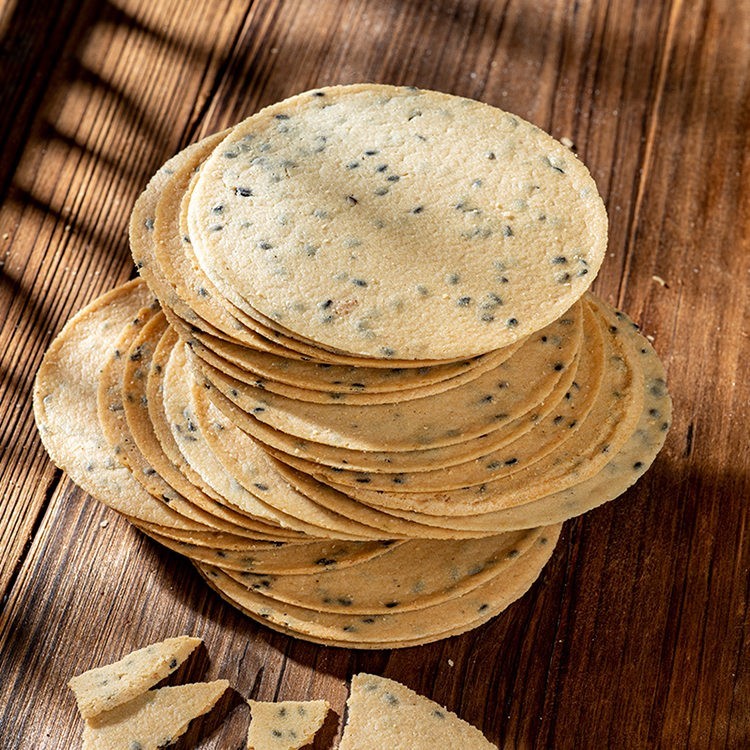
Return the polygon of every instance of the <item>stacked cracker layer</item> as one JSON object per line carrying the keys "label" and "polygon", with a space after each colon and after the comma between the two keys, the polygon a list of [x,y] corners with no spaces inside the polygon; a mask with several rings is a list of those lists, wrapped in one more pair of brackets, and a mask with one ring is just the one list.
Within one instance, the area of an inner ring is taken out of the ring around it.
{"label": "stacked cracker layer", "polygon": [[360,84],[308,92],[263,110],[235,127],[189,147],[162,166],[136,204],[131,223],[131,250],[142,278],[107,294],[73,318],[50,348],[36,382],[35,411],[45,447],[79,484],[161,543],[186,555],[223,598],[271,627],[315,642],[364,648],[402,647],[436,640],[480,625],[526,591],[551,555],[562,522],[623,493],[654,460],[669,426],[671,407],[660,362],[633,322],[587,292],[606,252],[606,215],[592,178],[571,152],[527,122],[485,105],[438,93]]}

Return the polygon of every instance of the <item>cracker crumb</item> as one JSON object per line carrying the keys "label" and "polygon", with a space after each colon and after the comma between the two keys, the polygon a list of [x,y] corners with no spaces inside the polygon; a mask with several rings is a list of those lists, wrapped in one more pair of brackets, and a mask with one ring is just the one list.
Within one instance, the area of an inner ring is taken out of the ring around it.
{"label": "cracker crumb", "polygon": [[574,142],[569,137],[565,136],[560,139],[560,143],[567,148],[572,149],[574,146]]}
{"label": "cracker crumb", "polygon": [[66,232],[70,232],[72,228],[72,225],[68,224],[66,226],[65,224],[64,231]]}
{"label": "cracker crumb", "polygon": [[654,342],[655,338],[653,335],[646,335],[647,340],[652,343]]}
{"label": "cracker crumb", "polygon": [[99,524],[101,528],[107,528],[109,524],[110,523],[106,520],[102,520]]}
{"label": "cracker crumb", "polygon": [[9,238],[9,234],[10,233],[7,232],[3,233],[2,238],[3,240],[7,240]]}
{"label": "cracker crumb", "polygon": [[447,660],[449,667],[453,667],[454,665],[454,661],[451,659],[449,659]]}
{"label": "cracker crumb", "polygon": [[652,280],[659,284],[663,287],[669,290],[669,286],[665,280],[661,277],[657,275],[653,275]]}

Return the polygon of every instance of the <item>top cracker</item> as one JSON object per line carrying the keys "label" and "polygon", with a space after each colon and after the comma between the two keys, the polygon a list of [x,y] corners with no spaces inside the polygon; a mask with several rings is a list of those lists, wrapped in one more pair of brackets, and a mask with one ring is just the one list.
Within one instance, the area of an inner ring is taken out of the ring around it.
{"label": "top cracker", "polygon": [[582,295],[596,275],[606,250],[607,220],[604,206],[588,170],[572,153],[547,134],[518,117],[482,103],[436,92],[360,83],[306,92],[269,107],[237,125],[203,165],[189,208],[190,233],[199,261],[222,293],[250,314],[265,316],[290,331],[328,347],[368,357],[436,360],[468,357],[503,347],[555,320]]}

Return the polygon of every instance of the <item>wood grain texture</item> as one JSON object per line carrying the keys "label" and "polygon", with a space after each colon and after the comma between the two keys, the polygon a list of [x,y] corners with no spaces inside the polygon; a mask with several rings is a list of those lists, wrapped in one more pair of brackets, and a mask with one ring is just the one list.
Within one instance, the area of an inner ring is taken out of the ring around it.
{"label": "wood grain texture", "polygon": [[[614,0],[610,2],[546,0],[223,0],[209,5],[199,0],[84,0],[79,3],[8,0],[0,8],[0,78],[6,115],[0,123],[0,554],[0,746],[10,748],[76,748],[82,728],[65,683],[72,674],[169,635],[187,631],[205,637],[208,655],[187,665],[187,679],[227,677],[240,695],[264,700],[327,697],[338,714],[315,747],[333,747],[352,672],[368,670],[401,680],[479,726],[502,748],[742,748],[750,746],[749,575],[750,417],[750,196],[750,13],[744,2]],[[676,416],[666,447],[649,474],[621,499],[567,524],[553,559],[531,591],[501,616],[473,633],[421,648],[370,653],[318,647],[263,630],[223,604],[179,557],[158,547],[72,485],[46,458],[33,425],[29,391],[44,350],[64,322],[86,302],[133,274],[125,234],[134,199],[158,165],[185,144],[239,120],[259,107],[313,86],[360,81],[412,84],[477,98],[517,113],[559,137],[569,137],[591,170],[608,205],[611,249],[594,289],[640,322],[666,363]],[[216,717],[194,726],[182,747],[240,748],[248,713],[236,693],[223,701]]]}

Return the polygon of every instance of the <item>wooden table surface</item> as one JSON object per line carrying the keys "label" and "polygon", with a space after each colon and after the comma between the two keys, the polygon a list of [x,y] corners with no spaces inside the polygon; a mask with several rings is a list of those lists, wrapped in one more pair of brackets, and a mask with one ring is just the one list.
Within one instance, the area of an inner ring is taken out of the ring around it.
{"label": "wooden table surface", "polygon": [[[398,679],[475,723],[502,748],[750,748],[749,582],[750,419],[750,210],[750,3],[746,0],[435,0],[5,0],[0,9],[2,103],[0,184],[0,744],[2,748],[77,748],[82,727],[66,682],[73,674],[180,631],[202,635],[208,651],[187,670],[187,679],[226,677],[242,696],[263,699],[327,698],[337,713],[316,747],[333,747],[351,674],[364,669]],[[240,615],[207,589],[189,565],[133,530],[127,522],[80,491],[47,458],[35,430],[30,398],[33,377],[46,347],[68,318],[89,300],[134,275],[125,235],[132,202],[160,164],[183,146],[288,95],[313,87],[359,81],[406,83],[476,98],[520,114],[559,138],[567,137],[589,167],[608,206],[611,246],[594,290],[629,312],[652,338],[667,367],[676,416],[664,450],[642,482],[618,500],[566,524],[552,560],[530,593],[479,630],[429,646],[398,651],[365,652],[319,647],[272,633]],[[194,725],[183,747],[240,748],[249,716],[236,695],[224,701],[216,718]]]}

